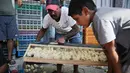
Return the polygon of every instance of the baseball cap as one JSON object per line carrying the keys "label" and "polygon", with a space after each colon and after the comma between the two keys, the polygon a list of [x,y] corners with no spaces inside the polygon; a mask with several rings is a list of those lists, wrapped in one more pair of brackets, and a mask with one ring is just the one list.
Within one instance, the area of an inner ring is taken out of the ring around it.
{"label": "baseball cap", "polygon": [[56,11],[54,10],[57,10],[60,4],[60,0],[46,0],[46,7],[47,11],[49,9]]}

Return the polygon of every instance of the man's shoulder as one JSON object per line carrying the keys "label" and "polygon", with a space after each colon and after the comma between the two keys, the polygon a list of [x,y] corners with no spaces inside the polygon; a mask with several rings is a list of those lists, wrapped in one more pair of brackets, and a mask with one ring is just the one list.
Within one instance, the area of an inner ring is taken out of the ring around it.
{"label": "man's shoulder", "polygon": [[63,6],[64,7],[61,7],[62,14],[68,15],[68,8]]}
{"label": "man's shoulder", "polygon": [[100,7],[102,8],[98,8],[97,11],[106,12],[106,13],[110,12],[113,13],[113,11],[116,11],[116,13],[119,13],[117,11],[122,12],[126,13],[123,11],[130,11],[130,9],[126,8],[122,8],[114,7]]}
{"label": "man's shoulder", "polygon": [[47,14],[43,17],[45,18],[49,18],[50,17],[49,14]]}
{"label": "man's shoulder", "polygon": [[46,14],[43,19],[44,22],[49,23],[53,21],[53,20],[50,16],[49,14]]}
{"label": "man's shoulder", "polygon": [[122,8],[118,8],[108,7],[105,7],[97,9],[96,15],[102,18],[102,17],[105,18],[109,18],[115,16],[113,17],[118,17],[122,15],[125,15],[125,13],[130,13],[130,9]]}
{"label": "man's shoulder", "polygon": [[51,20],[51,18],[49,14],[46,14],[44,17],[44,19]]}

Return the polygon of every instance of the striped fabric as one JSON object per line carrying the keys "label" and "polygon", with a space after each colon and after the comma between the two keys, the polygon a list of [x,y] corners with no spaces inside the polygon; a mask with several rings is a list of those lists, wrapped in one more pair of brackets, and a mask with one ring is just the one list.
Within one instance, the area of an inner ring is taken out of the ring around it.
{"label": "striped fabric", "polygon": [[60,5],[60,0],[46,0],[46,5],[53,4]]}

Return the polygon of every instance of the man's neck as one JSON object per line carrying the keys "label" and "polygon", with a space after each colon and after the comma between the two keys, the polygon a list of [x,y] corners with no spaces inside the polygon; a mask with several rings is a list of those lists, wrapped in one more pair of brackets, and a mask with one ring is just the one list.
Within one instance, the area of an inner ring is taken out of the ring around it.
{"label": "man's neck", "polygon": [[60,21],[61,14],[58,19],[54,20],[58,22]]}
{"label": "man's neck", "polygon": [[61,15],[61,9],[59,15],[59,16],[56,20],[58,23],[60,21]]}

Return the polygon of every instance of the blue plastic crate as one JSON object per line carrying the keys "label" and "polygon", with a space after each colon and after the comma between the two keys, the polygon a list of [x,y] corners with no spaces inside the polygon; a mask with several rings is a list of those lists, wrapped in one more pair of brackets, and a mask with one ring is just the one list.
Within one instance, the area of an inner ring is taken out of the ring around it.
{"label": "blue plastic crate", "polygon": [[24,56],[25,51],[18,51],[18,57]]}
{"label": "blue plastic crate", "polygon": [[19,47],[20,48],[24,48],[28,47],[29,44],[19,44],[18,48]]}
{"label": "blue plastic crate", "polygon": [[33,10],[42,11],[42,6],[40,5],[35,5],[23,4],[22,7],[18,7],[16,4],[15,8],[18,10]]}
{"label": "blue plastic crate", "polygon": [[26,19],[19,19],[18,17],[17,22],[17,24],[20,25],[32,25],[30,26],[34,25],[38,25],[36,26],[41,25],[42,25],[42,20],[38,19],[30,19],[24,18]]}
{"label": "blue plastic crate", "polygon": [[15,6],[16,9],[27,10],[35,10],[36,11],[37,10],[42,11],[42,4],[41,6],[40,1],[23,1],[23,3],[22,7],[18,7],[17,3]]}
{"label": "blue plastic crate", "polygon": [[17,47],[20,48],[16,51],[26,51],[27,47]]}
{"label": "blue plastic crate", "polygon": [[26,24],[28,25],[24,24],[18,24],[18,29],[21,30],[40,30],[42,26],[40,25],[34,25]]}
{"label": "blue plastic crate", "polygon": [[20,10],[16,10],[16,14],[21,15],[33,15],[38,16],[42,14],[42,11],[38,11],[30,10],[22,10],[18,9]]}
{"label": "blue plastic crate", "polygon": [[19,42],[17,43],[22,44],[29,44],[34,42],[36,40],[19,40]]}
{"label": "blue plastic crate", "polygon": [[[19,35],[18,41],[19,40],[20,41],[34,41],[36,39],[36,35],[38,34],[31,34],[33,35],[27,34],[23,34],[25,35]],[[23,42],[25,43],[27,42]]]}
{"label": "blue plastic crate", "polygon": [[16,54],[16,49],[14,47],[12,54]]}
{"label": "blue plastic crate", "polygon": [[17,48],[17,51],[25,51],[30,43],[32,43],[36,40],[19,40]]}
{"label": "blue plastic crate", "polygon": [[34,30],[26,31],[22,30],[24,31],[19,31],[19,34],[21,35],[32,34],[30,35],[34,34],[37,35],[39,31],[40,30],[36,31]]}
{"label": "blue plastic crate", "polygon": [[27,20],[31,19],[36,20],[40,20],[41,18],[40,14],[39,16],[33,15],[17,15],[16,18],[19,19],[27,19]]}

